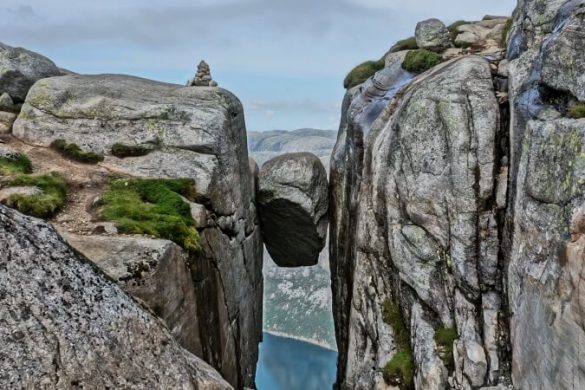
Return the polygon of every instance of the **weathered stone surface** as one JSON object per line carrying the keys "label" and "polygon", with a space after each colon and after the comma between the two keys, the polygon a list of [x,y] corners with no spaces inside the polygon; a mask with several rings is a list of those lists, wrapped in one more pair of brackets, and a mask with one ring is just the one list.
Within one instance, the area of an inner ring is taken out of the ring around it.
{"label": "weathered stone surface", "polygon": [[[333,210],[331,259],[336,313],[341,372],[337,381],[344,389],[371,388],[383,382],[381,370],[397,351],[386,349],[393,344],[392,328],[382,320],[381,309],[385,300],[396,296],[409,314],[405,321],[410,327],[416,364],[419,368],[416,379],[419,388],[444,389],[451,374],[458,387],[487,385],[487,374],[490,370],[485,351],[487,341],[483,338],[484,318],[474,305],[483,295],[502,287],[491,276],[498,268],[498,232],[492,209],[493,195],[495,189],[496,139],[499,129],[499,113],[489,62],[479,57],[466,57],[440,65],[428,74],[417,78],[398,93],[391,94],[374,121],[354,121],[355,106],[361,97],[350,95],[351,103],[344,113],[351,125],[343,125],[333,157],[331,180]],[[455,370],[461,372],[460,379],[446,368],[437,351],[433,334],[439,327],[458,328]],[[396,72],[388,71],[388,85],[404,80]],[[371,105],[366,99],[362,105]]]}
{"label": "weathered stone surface", "polygon": [[0,111],[0,134],[6,134],[11,132],[13,124],[18,116],[16,114],[12,112]]}
{"label": "weathered stone surface", "polygon": [[319,254],[324,247],[328,223],[328,192],[327,173],[318,157],[310,153],[291,153],[274,158],[263,165],[260,171],[259,182],[258,202],[263,236],[267,249],[275,263],[284,267],[293,267],[314,265],[318,263]]}
{"label": "weathered stone surface", "polygon": [[20,102],[24,101],[31,86],[38,80],[43,78],[62,75],[54,63],[44,56],[22,48],[14,48],[3,45],[0,49],[0,95],[6,93],[14,100]]}
{"label": "weathered stone surface", "polygon": [[415,34],[416,41],[419,48],[436,49],[443,49],[448,47],[451,45],[449,32],[444,23],[437,19],[427,19],[429,20],[422,21],[417,24]]}
{"label": "weathered stone surface", "polygon": [[228,389],[232,388],[215,370],[198,358],[181,348],[161,322],[132,299],[86,260],[72,250],[47,223],[27,217],[0,205],[0,294],[0,322],[0,336],[3,357],[0,361],[0,387],[5,388],[68,388],[81,386],[87,388],[143,388]]}
{"label": "weathered stone surface", "polygon": [[[44,146],[59,138],[78,145],[83,149],[105,154],[106,158],[102,165],[113,171],[140,177],[191,178],[195,181],[198,203],[205,206],[205,211],[198,206],[193,209],[200,231],[202,250],[191,262],[191,277],[196,295],[201,357],[217,369],[236,388],[253,386],[262,322],[262,243],[255,205],[253,180],[248,161],[245,125],[242,106],[238,99],[228,91],[218,88],[191,88],[120,75],[103,75],[89,76],[70,75],[41,80],[32,87],[13,129],[13,135],[29,143]],[[145,156],[120,159],[110,155],[113,143],[130,144],[152,144],[155,150]]]}
{"label": "weathered stone surface", "polygon": [[585,101],[585,41],[583,37],[585,33],[585,12],[577,12],[566,20],[562,29],[549,40],[543,53],[542,62],[542,81],[552,88],[563,91],[568,91],[581,101]]}
{"label": "weathered stone surface", "polygon": [[455,39],[456,46],[469,46],[483,42],[489,39],[501,41],[503,33],[504,26],[508,19],[509,18],[496,18],[462,25],[456,28],[458,33]]}
{"label": "weathered stone surface", "polygon": [[202,352],[197,312],[198,307],[194,285],[191,279],[188,255],[179,247],[171,241],[126,236],[108,237],[82,236],[64,233],[64,237],[70,245],[94,263],[131,295],[144,301],[153,312],[165,321],[172,334],[182,347],[198,356],[202,356]]}

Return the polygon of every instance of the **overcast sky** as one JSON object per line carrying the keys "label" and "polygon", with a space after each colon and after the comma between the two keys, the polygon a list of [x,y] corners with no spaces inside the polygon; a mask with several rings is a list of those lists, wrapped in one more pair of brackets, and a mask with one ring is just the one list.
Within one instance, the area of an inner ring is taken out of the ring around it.
{"label": "overcast sky", "polygon": [[248,130],[291,129],[306,127],[338,129],[340,104],[344,93],[342,82],[348,70],[364,60],[377,59],[397,40],[413,35],[416,21],[436,16],[447,24],[459,19],[478,20],[486,14],[510,15],[516,0],[256,0],[0,0],[0,41],[13,46],[22,46],[48,56],[60,66],[81,73],[125,73],[163,81],[183,84],[192,76],[200,59],[205,59],[211,66],[212,75],[221,86],[234,92],[244,104]]}

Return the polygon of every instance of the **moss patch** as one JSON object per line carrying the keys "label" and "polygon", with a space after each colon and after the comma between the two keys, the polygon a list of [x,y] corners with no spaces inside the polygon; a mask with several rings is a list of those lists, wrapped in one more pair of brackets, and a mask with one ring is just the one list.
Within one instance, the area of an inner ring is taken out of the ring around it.
{"label": "moss patch", "polygon": [[439,355],[448,369],[453,370],[454,368],[453,343],[458,338],[458,334],[456,328],[447,328],[443,327],[436,330],[434,338],[438,348]]}
{"label": "moss patch", "polygon": [[417,73],[421,73],[432,68],[437,65],[443,61],[442,57],[438,54],[428,50],[424,49],[419,49],[412,51],[408,52],[402,64],[403,69],[412,72]]}
{"label": "moss patch", "polygon": [[398,41],[390,50],[391,51],[388,52],[393,53],[406,50],[413,50],[418,49],[418,46],[415,37],[411,37],[406,39]]}
{"label": "moss patch", "polygon": [[32,165],[30,159],[20,153],[12,158],[8,157],[0,157],[0,176],[3,176],[17,174],[27,174],[32,173]]}
{"label": "moss patch", "polygon": [[144,156],[152,152],[153,148],[149,146],[141,145],[130,145],[119,143],[115,143],[112,147],[111,151],[113,155],[120,158],[131,157],[135,157]]}
{"label": "moss patch", "polygon": [[399,386],[400,388],[409,390],[414,388],[414,361],[410,341],[410,334],[402,316],[399,305],[391,300],[385,300],[383,308],[383,317],[384,321],[391,326],[394,331],[394,339],[396,346],[397,352],[384,368],[383,373],[384,380],[390,385]]}
{"label": "moss patch", "polygon": [[67,143],[64,139],[59,139],[52,142],[50,146],[55,150],[65,157],[76,161],[88,164],[96,164],[104,159],[103,156],[90,151],[91,152],[85,152],[77,145],[73,143]]}
{"label": "moss patch", "polygon": [[54,173],[50,175],[35,176],[23,175],[19,175],[8,182],[8,187],[21,186],[26,186],[39,187],[44,193],[37,195],[12,194],[7,200],[7,205],[16,209],[25,214],[40,218],[47,219],[55,215],[65,205],[67,198],[67,185],[64,179],[59,175]]}
{"label": "moss patch", "polygon": [[125,180],[121,179],[112,181],[102,200],[103,207],[100,214],[101,218],[115,223],[120,232],[130,234],[146,234],[171,240],[189,251],[194,252],[200,250],[199,237],[191,213],[190,206],[182,199],[180,195],[191,198],[196,194],[192,179],[141,179]]}
{"label": "moss patch", "polygon": [[580,102],[573,105],[569,108],[568,113],[567,112],[568,117],[575,119],[585,118],[585,102]]}
{"label": "moss patch", "polygon": [[346,77],[344,81],[344,87],[347,89],[351,88],[363,83],[369,78],[373,76],[376,72],[384,68],[385,64],[385,57],[377,61],[368,61],[361,64],[354,68]]}

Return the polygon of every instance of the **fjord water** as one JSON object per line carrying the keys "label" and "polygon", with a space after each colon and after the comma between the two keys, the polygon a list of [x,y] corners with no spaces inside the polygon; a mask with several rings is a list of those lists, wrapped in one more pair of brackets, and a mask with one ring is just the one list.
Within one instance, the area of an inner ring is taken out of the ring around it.
{"label": "fjord water", "polygon": [[337,352],[309,343],[294,339],[276,336],[268,333],[263,333],[263,341],[260,345],[260,354],[257,369],[256,383],[259,390],[324,390],[331,389],[335,381]]}

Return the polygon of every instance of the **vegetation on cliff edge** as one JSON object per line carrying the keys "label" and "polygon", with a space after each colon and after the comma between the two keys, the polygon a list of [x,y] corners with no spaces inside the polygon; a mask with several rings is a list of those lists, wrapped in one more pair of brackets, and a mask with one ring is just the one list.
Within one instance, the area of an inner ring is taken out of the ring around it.
{"label": "vegetation on cliff edge", "polygon": [[346,77],[344,81],[344,88],[349,89],[361,84],[374,75],[378,71],[384,68],[385,64],[385,59],[384,57],[377,61],[368,61],[361,64],[355,67]]}
{"label": "vegetation on cliff edge", "polygon": [[412,51],[408,52],[402,64],[403,69],[412,72],[417,73],[421,73],[430,69],[437,65],[443,61],[442,57],[438,54],[428,50],[424,49],[419,49]]}
{"label": "vegetation on cliff edge", "polygon": [[15,174],[27,174],[32,173],[32,165],[30,159],[23,155],[19,154],[12,157],[0,157],[0,176],[3,176]]}
{"label": "vegetation on cliff edge", "polygon": [[68,143],[62,139],[57,139],[50,144],[51,148],[55,150],[65,157],[76,161],[88,164],[96,164],[104,159],[102,156],[90,151],[88,152],[83,151],[79,146],[73,143]]}
{"label": "vegetation on cliff edge", "polygon": [[389,53],[393,53],[406,50],[413,50],[418,49],[418,46],[415,37],[410,37],[403,40],[396,42],[394,46],[390,49]]}
{"label": "vegetation on cliff edge", "polygon": [[404,321],[399,305],[388,299],[383,303],[383,317],[384,321],[391,326],[394,332],[394,340],[396,347],[396,352],[392,359],[388,362],[384,368],[383,373],[384,380],[391,385],[398,386],[404,390],[409,390],[414,388],[414,360],[411,347],[410,338],[410,333],[407,326]]}
{"label": "vegetation on cliff edge", "polygon": [[111,149],[112,155],[120,158],[131,157],[135,157],[144,156],[152,152],[153,148],[149,146],[143,145],[130,145],[119,143],[115,143]]}
{"label": "vegetation on cliff edge", "polygon": [[448,369],[453,370],[454,368],[453,343],[458,338],[458,334],[456,328],[449,328],[443,327],[436,330],[434,338],[438,349],[439,355]]}
{"label": "vegetation on cliff edge", "polygon": [[7,199],[7,205],[16,209],[25,214],[40,218],[46,219],[50,218],[63,208],[67,199],[67,185],[64,179],[56,173],[48,175],[35,176],[31,175],[19,175],[12,179],[8,183],[8,187],[22,186],[29,187],[38,187],[43,193],[35,195],[13,194]]}
{"label": "vegetation on cliff edge", "polygon": [[103,207],[100,213],[101,218],[108,221],[114,222],[121,233],[132,234],[145,234],[171,240],[191,252],[200,250],[199,237],[191,212],[190,206],[183,199],[181,195],[187,198],[193,198],[195,191],[193,180],[187,179],[134,179],[130,180],[118,179],[111,182],[101,201]]}
{"label": "vegetation on cliff edge", "polygon": [[576,119],[585,118],[585,102],[581,102],[574,104],[569,108],[568,115],[571,118]]}

